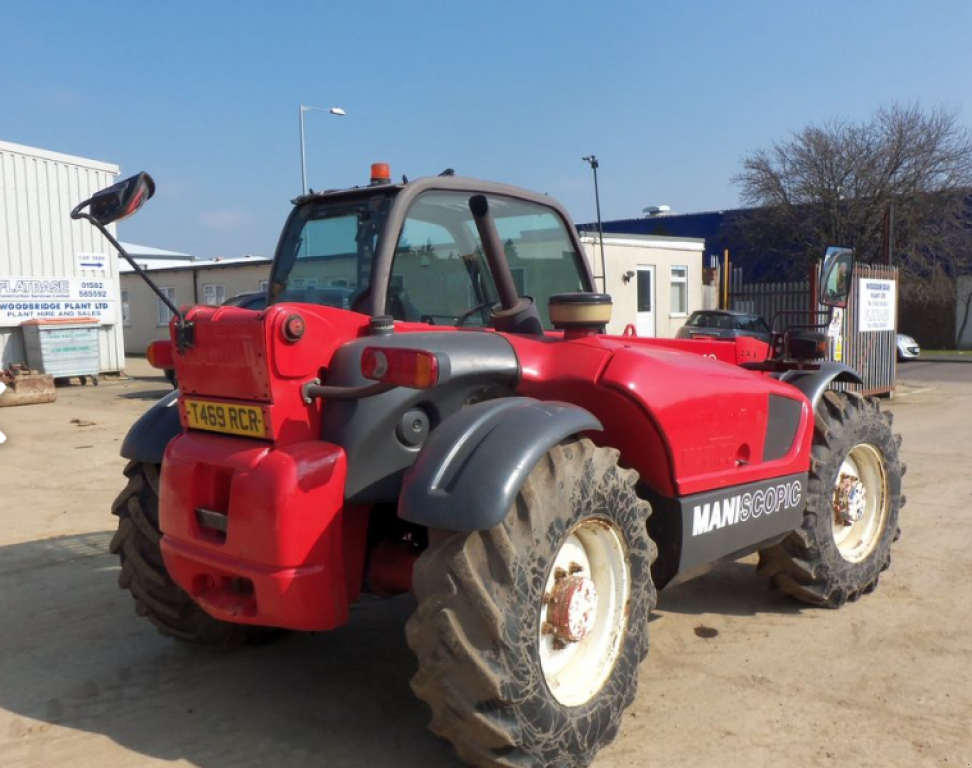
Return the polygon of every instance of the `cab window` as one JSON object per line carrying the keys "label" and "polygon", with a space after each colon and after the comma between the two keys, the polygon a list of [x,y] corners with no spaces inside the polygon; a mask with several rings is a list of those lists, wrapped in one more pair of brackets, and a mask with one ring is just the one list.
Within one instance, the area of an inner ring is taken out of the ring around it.
{"label": "cab window", "polygon": [[[386,312],[397,319],[444,325],[479,327],[490,325],[490,309],[498,302],[497,293],[468,204],[471,192],[430,191],[422,195],[412,204],[397,243],[386,300]],[[534,298],[544,327],[550,328],[547,304],[551,294],[587,290],[586,272],[563,220],[553,211],[543,206],[500,196],[489,196],[490,207],[518,292]]]}

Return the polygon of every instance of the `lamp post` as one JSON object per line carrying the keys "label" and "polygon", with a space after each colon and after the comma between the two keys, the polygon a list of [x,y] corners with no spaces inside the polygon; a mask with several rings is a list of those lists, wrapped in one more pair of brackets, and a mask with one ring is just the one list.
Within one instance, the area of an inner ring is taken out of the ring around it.
{"label": "lamp post", "polygon": [[590,165],[593,175],[594,184],[600,249],[601,259],[601,271],[602,291],[606,293],[606,274],[603,232],[599,199],[599,192],[597,171],[599,164],[596,155],[584,156],[582,160]]}
{"label": "lamp post", "polygon": [[345,116],[345,110],[339,107],[325,108],[300,104],[299,109],[300,154],[301,158],[302,188],[302,194],[307,194],[308,190],[306,179],[306,162],[304,132],[304,113],[308,111],[325,111],[337,116]]}

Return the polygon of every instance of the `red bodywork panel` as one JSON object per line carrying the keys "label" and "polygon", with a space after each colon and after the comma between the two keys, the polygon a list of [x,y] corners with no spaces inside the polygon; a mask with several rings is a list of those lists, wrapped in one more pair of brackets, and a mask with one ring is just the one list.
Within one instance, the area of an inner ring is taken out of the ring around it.
{"label": "red bodywork panel", "polygon": [[[196,324],[194,346],[174,356],[181,389],[180,410],[185,433],[170,442],[166,452],[160,490],[160,518],[163,556],[169,573],[208,613],[222,620],[306,630],[327,630],[346,622],[348,606],[359,593],[367,529],[367,511],[344,509],[346,461],[342,448],[320,441],[321,402],[304,403],[300,386],[317,376],[340,345],[364,332],[369,318],[345,311],[305,305],[276,305],[261,313],[233,307],[195,307],[187,318]],[[269,440],[244,439],[187,429],[183,401],[188,395],[229,403],[261,404],[270,427]],[[281,334],[284,320],[296,311],[306,320],[306,333],[297,343],[286,342]],[[226,516],[226,534],[198,523],[198,508]]]}
{"label": "red bodywork panel", "polygon": [[[521,362],[522,378],[518,391],[525,396],[573,403],[590,411],[605,425],[603,433],[590,435],[594,441],[619,448],[622,462],[638,470],[643,482],[665,496],[682,496],[808,470],[812,428],[811,404],[793,387],[737,367],[739,363],[765,357],[766,344],[752,339],[723,341],[657,340],[626,337],[592,336],[567,342],[521,337],[509,337]],[[762,462],[770,393],[802,402],[802,421],[790,450],[781,460]]]}
{"label": "red bodywork panel", "polygon": [[[223,620],[307,630],[329,629],[346,622],[354,575],[350,580],[344,571],[342,516],[346,462],[342,448],[318,441],[297,443],[277,448],[250,440],[192,433],[180,436],[169,444],[165,458],[161,497],[162,551],[169,574],[210,614]],[[195,516],[199,507],[228,515],[226,535],[200,525]]]}
{"label": "red bodywork panel", "polygon": [[[194,345],[174,358],[182,392],[180,411],[185,432],[169,444],[163,466],[160,506],[163,557],[171,576],[210,614],[222,620],[307,630],[328,630],[347,621],[348,607],[360,591],[366,548],[368,509],[347,509],[344,499],[347,465],[343,448],[320,440],[323,402],[304,403],[301,386],[322,375],[339,346],[367,333],[369,318],[344,310],[308,305],[275,305],[261,312],[231,307],[195,307],[187,318],[194,323]],[[809,403],[795,388],[737,367],[742,362],[765,359],[766,345],[747,337],[728,341],[662,340],[575,334],[551,334],[547,337],[507,336],[520,362],[519,395],[570,402],[588,410],[602,422],[605,431],[590,435],[596,442],[620,449],[622,463],[637,469],[643,482],[662,495],[674,497],[807,471],[813,419]],[[185,398],[259,406],[267,423],[266,439],[240,438],[187,428]],[[781,459],[762,461],[770,394],[801,402],[801,421],[789,451]],[[404,555],[387,547],[373,552],[373,579],[379,589],[395,592],[410,583],[412,550]],[[306,331],[297,343],[286,340],[282,326],[294,312],[304,318]],[[397,333],[435,330],[426,325],[397,323]],[[222,519],[225,533],[210,523]]]}

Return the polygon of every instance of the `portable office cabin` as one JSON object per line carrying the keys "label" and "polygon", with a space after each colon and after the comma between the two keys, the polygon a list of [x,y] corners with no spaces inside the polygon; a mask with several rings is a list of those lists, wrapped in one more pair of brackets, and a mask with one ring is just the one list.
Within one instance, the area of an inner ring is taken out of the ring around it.
{"label": "portable office cabin", "polygon": [[[612,296],[614,306],[607,332],[621,334],[630,324],[639,336],[673,338],[692,312],[702,308],[702,276],[704,241],[700,239],[605,233],[603,241],[606,276],[604,291]],[[593,273],[598,276],[601,270],[601,242],[598,234],[581,231],[581,241]],[[594,283],[600,290],[602,285],[599,277]]]}
{"label": "portable office cabin", "polygon": [[0,367],[26,360],[20,323],[31,319],[96,317],[99,323],[98,336],[100,371],[120,371],[124,366],[124,350],[120,312],[118,267],[114,252],[105,238],[87,222],[71,220],[69,214],[76,204],[115,182],[120,170],[117,165],[7,142],[0,140]]}

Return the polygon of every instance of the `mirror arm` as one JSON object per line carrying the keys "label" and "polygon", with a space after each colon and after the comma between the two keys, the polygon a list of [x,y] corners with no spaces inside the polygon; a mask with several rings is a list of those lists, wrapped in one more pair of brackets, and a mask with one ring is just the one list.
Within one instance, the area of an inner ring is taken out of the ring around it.
{"label": "mirror arm", "polygon": [[94,225],[146,283],[177,319],[176,334],[176,344],[180,353],[193,345],[194,340],[193,323],[187,321],[185,313],[168,298],[141,267],[133,259],[124,248],[102,223],[89,214],[80,212],[86,203],[82,203],[71,212],[71,218],[77,220],[83,219]]}

